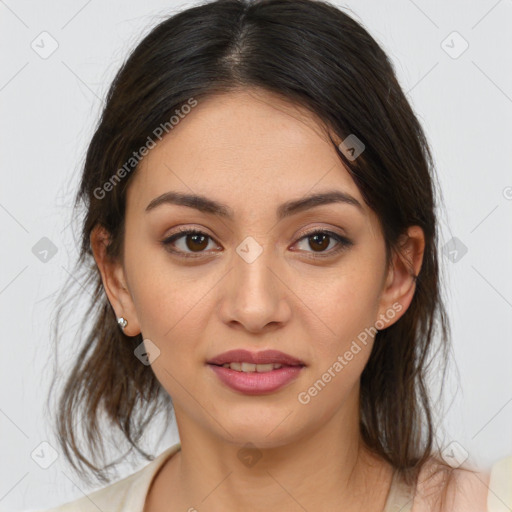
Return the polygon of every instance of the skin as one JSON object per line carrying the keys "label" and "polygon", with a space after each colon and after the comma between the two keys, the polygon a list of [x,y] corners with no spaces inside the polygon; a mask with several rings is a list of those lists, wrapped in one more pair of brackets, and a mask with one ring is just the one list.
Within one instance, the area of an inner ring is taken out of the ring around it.
{"label": "skin", "polygon": [[[216,511],[337,510],[342,502],[344,511],[382,510],[391,483],[392,467],[365,450],[359,434],[359,383],[374,342],[372,336],[356,355],[308,404],[299,403],[298,394],[309,389],[366,328],[395,311],[384,327],[389,327],[404,314],[412,300],[424,250],[423,231],[412,225],[405,234],[403,252],[393,254],[391,266],[386,265],[384,241],[379,219],[366,204],[314,115],[272,94],[258,90],[243,90],[204,99],[143,159],[128,189],[124,260],[113,262],[104,257],[108,234],[98,227],[92,234],[91,243],[108,297],[117,316],[129,320],[125,332],[129,337],[141,333],[161,351],[150,367],[173,400],[182,448],[156,475],[146,501],[145,512],[200,510]],[[274,393],[258,396],[243,395],[222,384],[205,361],[234,347],[252,350],[278,349],[306,362],[298,378]],[[146,214],[145,208],[154,198],[170,190],[203,195],[232,207],[235,219],[227,220],[183,206],[164,204]],[[286,201],[334,188],[357,198],[363,209],[340,203],[317,206],[277,222],[276,207]],[[202,255],[194,259],[174,255],[160,243],[180,226],[199,229],[210,237],[201,249],[185,236],[174,242],[174,249]],[[315,228],[332,231],[354,242],[336,254],[337,241],[329,238],[323,251],[306,234]],[[250,235],[262,247],[262,254],[249,264],[235,250]],[[251,468],[242,464],[236,454],[249,441],[257,447],[262,458]]]}

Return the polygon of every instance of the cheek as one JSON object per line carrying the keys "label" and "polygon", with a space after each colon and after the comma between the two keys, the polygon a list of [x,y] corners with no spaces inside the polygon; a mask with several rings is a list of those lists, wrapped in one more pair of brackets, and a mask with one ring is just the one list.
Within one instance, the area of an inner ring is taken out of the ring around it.
{"label": "cheek", "polygon": [[205,304],[203,296],[197,286],[178,283],[174,280],[167,280],[144,273],[135,294],[135,305],[145,343],[149,340],[158,348],[158,356],[151,363],[154,374],[165,390],[179,403],[190,398],[190,393],[194,396],[200,396],[201,392],[196,386],[199,381],[196,376],[204,362],[204,349],[201,345],[205,329],[201,319],[210,318],[204,311]]}
{"label": "cheek", "polygon": [[353,387],[357,385],[371,353],[376,332],[375,325],[379,310],[378,304],[380,276],[378,272],[372,272],[367,269],[364,273],[359,266],[340,274],[337,280],[331,282],[326,294],[322,296],[320,307],[322,321],[330,328],[324,331],[326,335],[317,337],[313,351],[314,357],[312,368],[312,383],[320,380],[321,397],[318,402],[335,404],[348,395]]}
{"label": "cheek", "polygon": [[188,399],[183,387],[190,393],[197,394],[195,376],[204,362],[204,348],[201,344],[206,328],[206,323],[211,316],[207,310],[209,304],[205,297],[207,290],[212,287],[215,281],[211,283],[206,279],[192,278],[193,273],[170,271],[171,265],[167,262],[159,263],[159,255],[154,258],[148,258],[145,262],[140,255],[130,261],[132,278],[131,289],[134,304],[144,340],[150,340],[158,349],[158,356],[152,363],[153,372],[166,391],[178,401]]}
{"label": "cheek", "polygon": [[326,328],[327,338],[320,350],[324,351],[341,350],[367,328],[373,326],[378,315],[382,276],[380,263],[375,260],[365,262],[362,258],[354,258],[354,264],[346,266],[331,275],[329,279],[320,281],[321,286],[315,286],[314,292],[311,296],[312,311],[321,319]]}
{"label": "cheek", "polygon": [[184,353],[180,360],[184,363],[193,360],[194,353],[198,354],[196,345],[204,337],[205,321],[210,317],[205,310],[207,303],[204,298],[205,290],[193,283],[186,283],[158,278],[153,281],[146,274],[134,294],[134,301],[143,336],[153,340],[164,354],[172,351],[175,357],[179,354]]}
{"label": "cheek", "polygon": [[323,323],[328,327],[321,331],[325,334],[311,338],[315,340],[312,352],[311,373],[308,385],[312,387],[303,390],[303,399],[307,401],[308,412],[315,415],[321,420],[327,420],[335,408],[349,397],[358,396],[352,392],[356,386],[371,354],[375,333],[373,329],[378,312],[378,290],[374,280],[368,274],[364,275],[356,271],[340,276],[339,280],[331,284],[319,302],[315,306]]}
{"label": "cheek", "polygon": [[[184,324],[190,324],[190,315],[197,317],[198,308],[205,293],[206,280],[199,277],[200,267],[179,270],[175,263],[171,263],[169,254],[154,240],[141,239],[137,241],[136,236],[127,237],[125,265],[127,273],[130,278],[130,290],[141,328],[144,337],[157,340],[158,344],[165,344],[176,338],[176,334]],[[189,331],[188,339],[195,339]]]}

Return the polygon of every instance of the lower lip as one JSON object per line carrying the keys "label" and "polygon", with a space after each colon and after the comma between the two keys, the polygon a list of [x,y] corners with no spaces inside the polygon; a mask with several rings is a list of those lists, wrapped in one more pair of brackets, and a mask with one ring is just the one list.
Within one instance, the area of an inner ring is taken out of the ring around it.
{"label": "lower lip", "polygon": [[244,394],[255,395],[272,392],[281,388],[299,376],[302,366],[288,366],[273,370],[269,372],[243,372],[210,364],[209,365],[222,382],[231,388]]}

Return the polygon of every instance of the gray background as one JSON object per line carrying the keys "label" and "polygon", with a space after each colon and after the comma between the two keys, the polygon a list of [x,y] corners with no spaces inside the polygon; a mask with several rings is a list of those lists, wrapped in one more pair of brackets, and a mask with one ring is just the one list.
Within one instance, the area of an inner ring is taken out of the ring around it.
{"label": "gray background", "polygon": [[[45,442],[57,447],[43,408],[53,367],[50,331],[55,298],[73,264],[77,249],[69,223],[70,208],[86,148],[101,110],[104,95],[117,69],[137,42],[166,15],[193,4],[154,0],[145,2],[82,0],[45,2],[0,0],[0,29],[2,64],[0,69],[1,149],[0,221],[3,242],[0,246],[0,309],[4,358],[0,358],[1,389],[0,414],[0,511],[45,508],[80,496],[89,489],[79,482],[61,456],[46,470],[31,457],[35,450],[43,461],[52,454]],[[512,455],[512,143],[512,0],[452,1],[373,0],[338,3],[363,24],[391,56],[401,83],[425,129],[435,157],[447,212],[442,214],[442,247],[457,236],[457,254],[443,251],[441,260],[449,291],[447,299],[453,330],[453,346],[459,374],[453,369],[446,382],[447,400],[451,405],[438,430],[444,446],[455,441],[459,455],[465,450],[474,464],[485,469],[502,456]],[[147,449],[157,453],[178,440],[174,430],[159,438],[159,429],[147,433]],[[44,262],[32,252],[43,237],[50,239],[58,251]],[[71,357],[76,351],[72,341],[76,326],[70,322],[64,342]],[[147,463],[137,458],[120,469],[126,475]],[[39,53],[51,50],[52,39],[59,47],[45,59]],[[64,374],[68,362],[63,358],[61,367]]]}

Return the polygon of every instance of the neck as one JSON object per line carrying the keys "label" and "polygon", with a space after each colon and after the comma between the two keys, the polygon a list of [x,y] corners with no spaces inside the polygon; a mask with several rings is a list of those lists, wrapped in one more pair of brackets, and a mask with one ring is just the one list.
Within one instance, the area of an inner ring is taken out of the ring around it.
{"label": "neck", "polygon": [[[275,441],[257,442],[248,447],[240,440],[229,442],[204,431],[194,422],[178,422],[182,449],[165,464],[155,479],[144,512],[155,510],[181,510],[192,511],[206,509],[210,512],[221,512],[245,510],[267,512],[275,510],[338,510],[341,503],[345,512],[360,510],[383,510],[392,477],[392,467],[368,451],[361,441],[357,421],[348,421],[355,416],[341,412],[322,425],[322,429],[277,445]],[[184,418],[182,412],[176,409],[176,417]]]}

